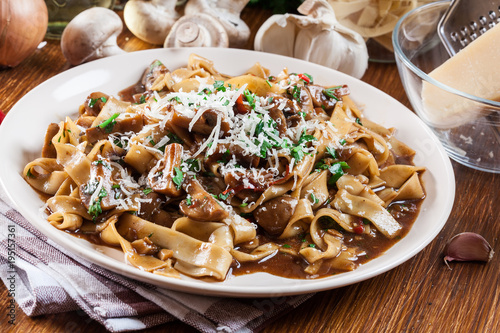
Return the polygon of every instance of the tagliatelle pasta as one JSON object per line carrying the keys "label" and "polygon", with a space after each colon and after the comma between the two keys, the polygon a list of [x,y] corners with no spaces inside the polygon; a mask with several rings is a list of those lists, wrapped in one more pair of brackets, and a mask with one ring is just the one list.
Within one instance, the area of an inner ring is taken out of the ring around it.
{"label": "tagliatelle pasta", "polygon": [[406,234],[415,218],[425,193],[420,177],[425,169],[411,164],[415,152],[394,137],[395,130],[382,127],[365,118],[350,97],[349,86],[319,86],[308,73],[290,73],[286,68],[274,77],[258,62],[245,73],[234,77],[219,73],[210,60],[191,54],[186,67],[171,70],[157,60],[150,65],[138,83],[122,91],[119,98],[100,92],[93,92],[79,108],[79,117],[49,126],[40,158],[28,163],[23,172],[26,181],[46,197],[47,220],[55,227],[122,250],[129,263],[143,270],[170,277],[187,276],[223,280],[229,275],[263,271],[294,278],[314,278],[355,269],[358,265],[378,255]]}

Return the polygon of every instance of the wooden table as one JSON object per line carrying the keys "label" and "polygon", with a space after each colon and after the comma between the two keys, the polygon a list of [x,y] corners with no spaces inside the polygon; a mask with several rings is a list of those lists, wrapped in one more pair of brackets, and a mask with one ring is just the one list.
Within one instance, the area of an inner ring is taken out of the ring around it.
{"label": "wooden table", "polygon": [[[438,237],[416,256],[391,271],[364,282],[346,287],[319,293],[295,310],[280,318],[264,329],[264,332],[471,332],[497,332],[500,328],[500,250],[499,243],[500,227],[499,210],[500,175],[477,171],[453,162],[456,180],[456,198],[450,218]],[[28,91],[54,75],[70,68],[61,52],[58,41],[47,40],[47,44],[15,68],[0,70],[0,109],[6,113]],[[0,331],[31,332],[105,332],[105,328],[79,311],[32,318],[28,317],[18,307],[15,327],[8,324],[3,313],[0,322]],[[444,263],[442,252],[447,240],[456,234],[465,231],[477,232],[485,237],[498,253],[490,263],[453,263],[450,270]],[[395,64],[371,63],[363,79],[411,108],[402,86]],[[271,13],[260,9],[246,8],[241,17],[251,26],[252,36],[246,47],[251,49],[256,31]],[[124,31],[117,42],[126,52],[154,47],[137,39],[129,31]],[[151,329],[150,332],[195,332],[193,328],[179,322],[175,322]],[[7,290],[3,285],[0,289],[0,300],[7,300]],[[7,304],[2,304],[3,310]]]}

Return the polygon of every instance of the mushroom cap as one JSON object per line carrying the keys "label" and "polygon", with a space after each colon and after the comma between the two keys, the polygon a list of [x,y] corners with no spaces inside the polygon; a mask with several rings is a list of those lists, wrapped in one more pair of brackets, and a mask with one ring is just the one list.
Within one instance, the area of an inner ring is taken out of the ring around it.
{"label": "mushroom cap", "polygon": [[201,13],[182,16],[172,27],[164,43],[164,47],[228,47],[229,43],[228,34],[220,22],[215,18],[209,15]]}
{"label": "mushroom cap", "polygon": [[155,0],[151,1],[131,0],[126,3],[123,14],[125,23],[128,29],[137,37],[146,42],[157,45],[162,45],[172,26],[180,15],[175,10],[176,0]]}
{"label": "mushroom cap", "polygon": [[186,5],[184,11],[186,15],[201,13],[207,14],[218,19],[228,34],[230,47],[239,47],[245,45],[250,36],[250,30],[248,26],[240,17],[241,11],[250,0],[190,0]]}
{"label": "mushroom cap", "polygon": [[114,38],[121,33],[123,26],[121,19],[115,12],[109,9],[101,7],[93,7],[82,12],[72,19],[65,28],[61,37],[61,48],[64,56],[71,65],[78,65],[92,58],[95,54],[110,38]]}

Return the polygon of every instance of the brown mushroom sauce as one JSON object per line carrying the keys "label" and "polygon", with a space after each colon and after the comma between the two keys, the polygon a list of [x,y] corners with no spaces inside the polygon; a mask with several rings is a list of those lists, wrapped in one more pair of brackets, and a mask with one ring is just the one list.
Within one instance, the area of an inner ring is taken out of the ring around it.
{"label": "brown mushroom sauce", "polygon": [[[280,249],[270,256],[259,261],[240,263],[235,260],[233,264],[231,274],[235,276],[261,272],[266,272],[271,274],[288,278],[305,279],[313,279],[326,277],[352,270],[348,267],[341,269],[332,268],[330,265],[322,265],[319,271],[314,274],[308,274],[304,270],[309,264],[298,256],[290,255],[292,251],[297,252],[301,248],[314,245],[308,234],[302,234],[297,237],[282,240],[272,236],[259,227],[257,241],[262,244],[269,242],[273,242],[280,245]],[[375,231],[374,234],[357,234],[346,232],[339,228],[332,221],[324,220],[325,231],[328,228],[333,228],[341,233],[345,244],[354,245],[365,251],[366,255],[358,257],[356,264],[361,265],[381,255],[401,239],[407,235],[416,219],[418,215],[422,201],[417,201],[405,201],[392,203],[388,208],[389,211],[403,227],[401,234],[394,239],[387,238]],[[254,244],[240,244],[238,247],[239,251],[250,252]],[[254,220],[253,216],[248,216],[249,220]]]}

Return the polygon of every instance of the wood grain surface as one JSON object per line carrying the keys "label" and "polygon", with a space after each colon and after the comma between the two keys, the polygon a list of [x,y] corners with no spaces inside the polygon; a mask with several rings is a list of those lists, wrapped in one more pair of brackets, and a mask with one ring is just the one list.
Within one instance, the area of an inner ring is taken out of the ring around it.
{"label": "wood grain surface", "polygon": [[[500,248],[499,244],[500,226],[499,210],[500,175],[477,171],[453,162],[456,181],[456,197],[452,213],[443,230],[426,248],[414,257],[393,270],[364,282],[346,287],[319,293],[295,310],[277,319],[261,331],[266,332],[462,332],[500,332]],[[18,100],[31,89],[54,75],[70,68],[60,50],[59,41],[47,40],[46,44],[15,68],[0,70],[0,109],[6,114]],[[80,311],[29,318],[17,307],[15,327],[6,321],[7,290],[3,284],[0,288],[0,332],[72,332],[106,332],[105,328]],[[446,243],[453,235],[466,231],[477,232],[486,238],[497,253],[489,263],[452,263],[450,270],[443,262],[443,250]],[[395,64],[370,63],[363,80],[387,93],[411,108],[402,86]],[[241,17],[251,26],[252,34],[246,48],[251,49],[256,30],[272,13],[256,8],[246,8]],[[126,52],[154,47],[139,40],[125,29],[117,41]],[[148,332],[195,332],[196,330],[180,322],[174,322],[148,330]]]}

